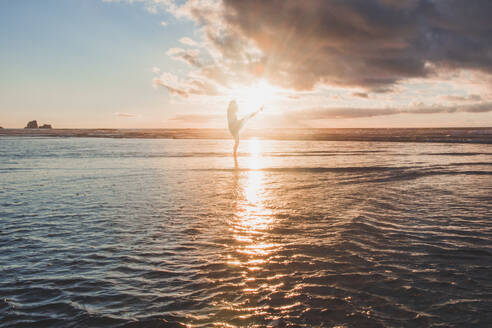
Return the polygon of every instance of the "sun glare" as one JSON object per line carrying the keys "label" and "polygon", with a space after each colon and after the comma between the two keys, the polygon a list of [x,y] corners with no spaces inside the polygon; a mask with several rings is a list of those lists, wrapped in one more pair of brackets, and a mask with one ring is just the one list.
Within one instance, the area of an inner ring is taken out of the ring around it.
{"label": "sun glare", "polygon": [[240,113],[243,114],[251,112],[256,110],[263,105],[266,107],[271,107],[275,96],[279,89],[273,86],[265,80],[262,79],[255,84],[245,87],[239,87],[235,89],[232,93],[232,97],[238,101]]}

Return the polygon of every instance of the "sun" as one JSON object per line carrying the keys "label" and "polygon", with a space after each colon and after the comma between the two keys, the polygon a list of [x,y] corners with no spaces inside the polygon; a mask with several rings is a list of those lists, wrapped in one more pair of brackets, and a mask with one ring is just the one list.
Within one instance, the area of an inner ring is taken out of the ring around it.
{"label": "sun", "polygon": [[275,96],[279,91],[279,89],[273,86],[265,80],[263,78],[254,84],[246,87],[238,87],[234,89],[232,93],[232,97],[237,101],[239,105],[239,109],[240,113],[247,113],[258,110],[261,106],[265,105],[265,107],[271,107],[274,101]]}

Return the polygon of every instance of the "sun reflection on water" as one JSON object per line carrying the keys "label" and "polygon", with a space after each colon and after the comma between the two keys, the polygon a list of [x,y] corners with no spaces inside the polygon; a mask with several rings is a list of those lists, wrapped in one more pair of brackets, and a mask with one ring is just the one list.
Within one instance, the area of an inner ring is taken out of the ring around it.
{"label": "sun reflection on water", "polygon": [[248,166],[251,170],[252,169],[256,170],[260,168],[264,165],[263,151],[262,146],[262,141],[257,139],[249,139],[251,140],[247,140],[248,151],[250,156],[249,157],[249,161]]}
{"label": "sun reflection on water", "polygon": [[[235,260],[231,259],[230,264],[234,265],[238,265],[250,271],[261,270],[260,266],[268,261],[268,257],[275,249],[278,245],[268,240],[269,236],[268,231],[271,227],[275,219],[271,210],[265,204],[265,199],[267,195],[264,182],[264,172],[258,169],[264,166],[264,159],[262,155],[262,145],[260,140],[252,139],[247,144],[249,153],[248,166],[245,176],[237,177],[239,179],[237,186],[237,194],[234,219],[231,223],[231,229],[233,233],[233,237],[237,242],[235,249],[235,253],[239,255]],[[244,183],[238,183],[244,180]]]}
{"label": "sun reflection on water", "polygon": [[244,157],[240,167],[236,166],[232,176],[233,214],[228,222],[231,242],[225,259],[233,275],[238,275],[240,280],[235,282],[235,289],[234,294],[222,299],[218,303],[222,309],[235,313],[236,318],[245,319],[257,316],[268,316],[269,307],[263,304],[264,300],[284,288],[283,282],[279,281],[279,273],[271,270],[269,266],[273,265],[281,245],[279,237],[273,232],[277,224],[276,210],[274,206],[274,195],[268,185],[270,177],[267,172],[260,170],[266,166],[263,154],[263,140],[252,139],[244,142],[244,148],[248,150],[249,156]]}

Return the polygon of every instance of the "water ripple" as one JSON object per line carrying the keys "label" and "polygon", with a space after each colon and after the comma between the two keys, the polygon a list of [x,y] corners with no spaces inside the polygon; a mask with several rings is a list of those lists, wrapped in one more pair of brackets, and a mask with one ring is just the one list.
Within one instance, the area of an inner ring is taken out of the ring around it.
{"label": "water ripple", "polygon": [[0,143],[0,327],[9,327],[347,327],[487,327],[491,321],[492,295],[492,225],[490,153],[488,145],[387,144],[383,143],[245,142],[237,169],[228,156],[230,144],[224,141],[184,141],[68,139],[10,140]]}

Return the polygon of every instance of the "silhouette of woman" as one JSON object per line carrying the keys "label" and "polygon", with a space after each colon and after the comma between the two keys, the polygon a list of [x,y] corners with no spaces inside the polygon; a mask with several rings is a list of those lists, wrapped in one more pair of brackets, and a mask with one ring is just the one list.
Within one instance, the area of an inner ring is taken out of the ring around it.
{"label": "silhouette of woman", "polygon": [[255,116],[258,113],[264,109],[262,105],[259,110],[250,114],[239,120],[238,121],[237,115],[238,107],[236,101],[232,100],[229,105],[227,112],[228,124],[229,130],[235,141],[234,148],[233,152],[235,161],[237,162],[237,149],[239,145],[239,133],[242,128],[248,120]]}

